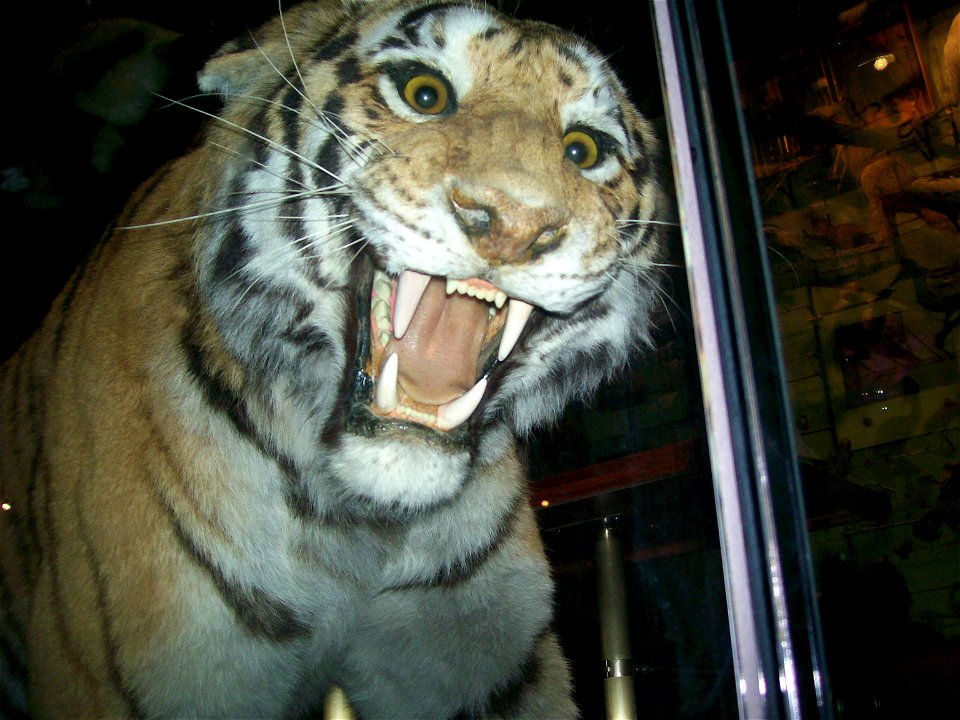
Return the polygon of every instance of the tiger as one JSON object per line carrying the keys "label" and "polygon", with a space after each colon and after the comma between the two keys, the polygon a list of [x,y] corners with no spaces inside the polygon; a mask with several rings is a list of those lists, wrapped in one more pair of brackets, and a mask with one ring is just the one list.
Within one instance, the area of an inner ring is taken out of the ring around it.
{"label": "tiger", "polygon": [[532,430],[556,421],[568,401],[589,395],[653,342],[665,208],[656,136],[601,53],[582,38],[548,24],[508,16],[485,4],[461,0],[318,0],[287,7],[256,31],[224,45],[198,73],[199,94],[219,97],[216,111],[185,97],[169,103],[207,116],[201,140],[141,185],[54,302],[40,329],[1,367],[2,710],[9,716],[160,717],[311,717],[336,687],[361,718],[577,718],[569,666],[553,628],[553,580],[528,494],[523,441]]}

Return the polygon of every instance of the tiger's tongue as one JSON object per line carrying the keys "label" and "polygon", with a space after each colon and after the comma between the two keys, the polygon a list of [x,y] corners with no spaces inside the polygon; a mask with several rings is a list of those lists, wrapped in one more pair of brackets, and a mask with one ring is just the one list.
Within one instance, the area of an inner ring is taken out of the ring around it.
{"label": "tiger's tongue", "polygon": [[432,277],[409,326],[401,339],[392,338],[386,352],[396,352],[399,357],[399,385],[412,400],[427,404],[440,405],[458,397],[475,385],[478,359],[487,327],[490,306],[486,302],[458,294],[447,295],[445,280]]}

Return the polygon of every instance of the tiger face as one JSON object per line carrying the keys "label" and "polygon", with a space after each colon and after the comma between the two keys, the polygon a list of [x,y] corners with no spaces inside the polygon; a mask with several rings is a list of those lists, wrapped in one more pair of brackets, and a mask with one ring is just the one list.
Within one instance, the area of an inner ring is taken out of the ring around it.
{"label": "tiger face", "polygon": [[[656,251],[657,190],[650,160],[655,147],[649,129],[602,58],[584,42],[551,26],[508,19],[479,4],[393,2],[358,10],[360,18],[339,31],[311,32],[309,10],[264,34],[250,50],[231,48],[207,66],[200,85],[228,95],[226,119],[213,135],[232,155],[217,205],[238,209],[202,253],[203,279],[232,352],[245,359],[264,355],[270,330],[248,316],[263,288],[298,298],[304,315],[293,333],[337,362],[341,383],[336,392],[301,363],[277,364],[284,341],[275,339],[269,354],[271,392],[314,381],[327,387],[297,387],[312,400],[285,431],[300,447],[323,446],[317,461],[347,495],[381,507],[419,508],[454,496],[477,461],[493,459],[509,433],[521,433],[556,416],[570,397],[591,391],[647,335]],[[342,347],[327,342],[333,314],[349,318]],[[264,143],[265,128],[277,128],[286,141]]]}

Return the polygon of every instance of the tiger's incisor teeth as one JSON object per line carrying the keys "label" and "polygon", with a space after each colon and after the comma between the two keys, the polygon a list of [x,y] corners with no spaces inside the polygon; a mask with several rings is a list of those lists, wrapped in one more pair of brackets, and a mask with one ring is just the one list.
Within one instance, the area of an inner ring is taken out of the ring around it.
{"label": "tiger's incisor teeth", "polygon": [[394,338],[400,339],[406,331],[427,286],[430,280],[429,276],[409,270],[404,270],[398,279],[394,310],[393,325]]}
{"label": "tiger's incisor teeth", "polygon": [[383,363],[376,383],[375,400],[377,407],[386,412],[391,412],[396,408],[399,400],[397,388],[399,360],[397,353],[391,353]]}
{"label": "tiger's incisor teeth", "polygon": [[534,307],[526,302],[510,298],[508,305],[508,311],[498,352],[498,360],[503,361],[511,352],[520,336]]}
{"label": "tiger's incisor teeth", "polygon": [[467,420],[477,408],[483,396],[487,383],[488,378],[484,377],[471,389],[459,397],[443,405],[438,408],[436,424],[438,429],[442,431],[453,429]]}

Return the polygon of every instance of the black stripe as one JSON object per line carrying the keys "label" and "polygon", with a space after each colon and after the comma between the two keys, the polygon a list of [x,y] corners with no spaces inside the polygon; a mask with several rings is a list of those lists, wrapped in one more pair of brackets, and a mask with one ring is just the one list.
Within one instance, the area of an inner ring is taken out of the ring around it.
{"label": "black stripe", "polygon": [[[331,132],[322,144],[315,157],[315,164],[320,167],[314,169],[314,184],[317,189],[322,190],[333,186],[339,181],[334,178],[339,175],[342,168],[342,159],[338,141],[334,133]],[[330,93],[320,111],[321,116],[336,118],[342,113],[344,106],[343,97],[337,93]]]}
{"label": "black stripe", "polygon": [[355,55],[351,54],[341,60],[336,67],[336,77],[340,85],[348,85],[358,82],[362,77],[358,60]]}
{"label": "black stripe", "polygon": [[[0,575],[0,606],[3,610],[2,617],[4,626],[0,636],[0,672],[6,672],[9,678],[25,688],[27,673],[25,640],[26,636],[25,627],[13,613],[14,595],[7,585],[6,572]],[[12,643],[11,636],[17,638],[17,647]],[[4,695],[0,695],[1,702]]]}
{"label": "black stripe", "polygon": [[273,132],[269,127],[269,116],[273,106],[266,102],[254,115],[251,122],[245,128],[248,132],[243,134],[253,140],[254,154],[254,160],[262,166],[268,165],[270,152],[273,147],[269,141],[260,138],[272,139]]}
{"label": "black stripe", "polygon": [[[28,373],[25,386],[17,392],[27,398],[26,415],[21,422],[21,427],[29,427],[32,441],[32,455],[28,469],[26,495],[27,501],[26,513],[28,542],[32,547],[37,548],[37,554],[42,555],[42,549],[38,519],[36,492],[42,465],[42,458],[45,445],[45,403],[42,397],[44,381],[36,376],[37,360],[28,360],[31,354],[39,352],[40,342],[30,344],[29,352],[20,359],[26,366]],[[36,581],[36,570],[32,569],[30,579],[31,583]]]}
{"label": "black stripe", "polygon": [[[15,469],[12,475],[4,479],[8,482],[27,482],[25,497],[27,506],[9,510],[3,520],[11,523],[17,546],[17,553],[7,552],[4,556],[9,563],[17,558],[21,574],[26,574],[30,561],[29,549],[36,546],[36,527],[31,521],[30,505],[31,475],[24,476],[31,468],[25,468],[25,457],[29,448],[23,448],[17,433],[18,428],[33,441],[34,448],[29,465],[33,466],[39,440],[34,431],[35,418],[30,411],[34,401],[29,386],[23,379],[25,368],[38,343],[36,337],[21,348],[14,362],[0,367],[0,384],[7,400],[3,409],[3,429],[8,441],[4,445],[5,464],[9,463]],[[4,585],[5,575],[0,575],[0,593]],[[26,532],[20,516],[26,517],[28,527]],[[12,485],[7,485],[6,492],[14,493]],[[21,429],[29,427],[30,432]],[[12,499],[4,496],[3,500]],[[24,409],[28,413],[23,416]]]}
{"label": "black stripe", "polygon": [[[410,27],[412,26],[419,25],[424,17],[439,10],[444,10],[449,8],[449,3],[444,3],[440,2],[425,5],[408,11],[401,19],[398,24],[398,27],[403,28],[405,32],[415,28]],[[415,36],[412,41],[416,42]]]}
{"label": "black stripe", "polygon": [[[299,135],[302,121],[301,114],[304,92],[299,79],[281,87],[286,89],[280,91],[284,96],[279,101],[284,107],[280,113],[282,127],[283,145],[288,151],[297,152],[299,147]],[[294,184],[300,186],[302,179],[300,162],[293,162],[287,174],[288,178],[288,184]]]}
{"label": "black stripe", "polygon": [[[160,184],[171,174],[174,164],[171,162],[162,168],[150,178],[148,182],[134,197],[124,210],[116,224],[121,227],[126,226],[131,224],[131,220],[138,214],[140,209]],[[108,228],[107,232],[103,233],[105,238],[114,232],[112,228]]]}
{"label": "black stripe", "polygon": [[317,153],[315,160],[318,167],[314,169],[314,185],[319,190],[325,190],[335,185],[339,182],[336,178],[340,169],[340,154],[337,140],[331,133],[324,141]]}
{"label": "black stripe", "polygon": [[[303,163],[295,158],[291,158],[285,174],[284,187],[286,196],[277,213],[287,218],[283,222],[293,238],[297,238],[299,244],[303,244],[306,233],[303,217],[305,213],[305,199],[299,196],[304,189],[304,170]],[[294,85],[286,86],[285,95],[279,102],[294,110],[284,110],[281,116],[283,140],[283,146],[292,152],[299,153],[301,122],[301,111],[303,104],[303,92],[299,78]]]}
{"label": "black stripe", "polygon": [[220,281],[233,280],[238,280],[240,271],[248,264],[253,253],[249,245],[245,232],[236,219],[232,218],[229,226],[224,235],[214,261],[214,278]]}
{"label": "black stripe", "polygon": [[491,693],[487,703],[487,714],[500,717],[512,717],[519,708],[525,691],[529,687],[538,683],[542,673],[542,666],[535,646],[514,677],[504,685],[497,688]]}
{"label": "black stripe", "polygon": [[555,42],[554,45],[558,53],[577,68],[580,73],[584,74],[588,73],[587,68],[580,56],[576,53],[564,42]]}
{"label": "black stripe", "polygon": [[181,346],[187,361],[187,370],[201,389],[208,404],[218,411],[226,415],[238,433],[261,450],[263,446],[248,415],[244,404],[240,397],[218,377],[207,369],[203,350],[192,337],[190,328],[185,326],[181,339]]}
{"label": "black stripe", "polygon": [[640,146],[640,154],[632,166],[628,166],[627,171],[638,191],[650,182],[652,167],[651,159],[646,153],[639,135],[637,139]]}
{"label": "black stripe", "polygon": [[84,259],[69,280],[61,296],[57,310],[58,320],[54,333],[52,355],[56,360],[61,348],[73,302],[87,272],[102,252],[104,243],[100,243],[88,257]]}
{"label": "black stripe", "polygon": [[[50,479],[49,468],[43,467],[43,473],[45,492],[43,511],[46,529],[46,556],[50,570],[54,629],[61,641],[61,645],[74,668],[87,674],[86,681],[96,684],[95,679],[84,661],[82,654],[74,642],[70,624],[64,609],[71,604],[66,601],[62,586],[60,566],[60,544],[53,512],[53,484]],[[121,681],[118,685],[114,667],[109,667],[110,681],[115,683],[116,689],[128,707],[128,715],[139,718],[144,716],[133,695],[127,691]]]}
{"label": "black stripe", "polygon": [[308,326],[306,327],[290,328],[282,335],[283,339],[299,347],[299,354],[315,354],[324,352],[334,347],[334,342],[330,335],[326,332],[315,327]]}
{"label": "black stripe", "polygon": [[383,40],[370,54],[375,54],[382,51],[391,49],[406,48],[408,47],[409,43],[406,38],[391,36]]}
{"label": "black stripe", "polygon": [[299,475],[297,480],[291,480],[285,485],[284,502],[294,517],[304,522],[312,522],[324,519],[304,484],[299,479]]}
{"label": "black stripe", "polygon": [[324,63],[334,59],[350,51],[358,39],[358,35],[356,31],[351,31],[322,46],[314,55],[314,61],[318,63]]}
{"label": "black stripe", "polygon": [[78,532],[85,551],[87,561],[94,575],[94,587],[96,595],[96,604],[100,625],[102,644],[105,649],[107,670],[112,685],[117,693],[133,711],[133,715],[138,718],[146,717],[138,697],[124,677],[120,664],[118,648],[113,629],[112,619],[113,615],[108,603],[107,581],[99,562],[82,513],[78,513]]}
{"label": "black stripe", "polygon": [[494,688],[490,693],[480,709],[472,708],[464,708],[450,720],[478,720],[489,717],[511,718],[516,717],[521,705],[525,691],[530,687],[540,682],[542,671],[542,665],[537,650],[542,634],[537,637],[532,649],[526,658],[513,675],[504,683]]}
{"label": "black stripe", "polygon": [[197,342],[191,337],[189,328],[185,328],[180,342],[187,364],[187,370],[202,391],[207,402],[210,406],[227,417],[239,435],[249,442],[264,456],[275,461],[286,481],[285,501],[295,516],[301,519],[313,519],[318,517],[318,512],[313,503],[293,460],[280,452],[268,441],[260,437],[242,399],[218,377],[207,369],[204,352]]}
{"label": "black stripe", "polygon": [[287,641],[308,635],[310,631],[309,626],[297,618],[293,609],[280,600],[259,587],[244,588],[239,583],[224,576],[220,569],[200,546],[193,542],[179,522],[172,508],[167,507],[179,542],[198,564],[207,571],[224,602],[231,608],[237,619],[251,634],[275,641]]}
{"label": "black stripe", "polygon": [[623,107],[619,104],[614,110],[612,116],[617,125],[624,129],[629,138],[631,134],[631,130],[627,127],[625,119],[623,112]]}
{"label": "black stripe", "polygon": [[12,611],[15,595],[9,584],[11,567],[14,562],[17,566],[16,571],[21,585],[33,586],[35,582],[35,568],[38,558],[31,550],[40,551],[36,545],[28,545],[23,518],[29,508],[15,506],[4,512],[3,522],[10,524],[16,543],[16,552],[6,548],[3,563],[5,571],[0,574],[0,606],[3,610],[3,622],[4,628],[23,641],[26,636],[26,629],[20,618],[15,616]]}
{"label": "black stripe", "polygon": [[[365,344],[369,341],[369,285],[366,285],[367,293],[356,293],[354,302],[346,302],[347,315],[343,323],[344,332],[343,343],[345,358],[356,358],[356,363],[344,362],[343,376],[339,379],[338,394],[333,406],[337,408],[351,408],[351,396],[354,392],[354,380],[365,377],[362,368],[362,358],[366,357],[368,349]],[[343,423],[347,416],[346,412],[333,412],[324,427],[321,440],[327,447],[336,446],[343,431]],[[351,268],[351,287],[364,287],[360,274],[368,275],[370,271],[365,263],[357,262]]]}
{"label": "black stripe", "polygon": [[519,511],[525,501],[525,496],[521,494],[514,500],[508,513],[506,522],[502,523],[496,534],[483,545],[474,549],[454,562],[439,568],[431,578],[412,581],[387,588],[384,592],[408,590],[415,588],[438,587],[451,589],[473,577],[502,545],[505,540],[515,532],[519,516]]}

